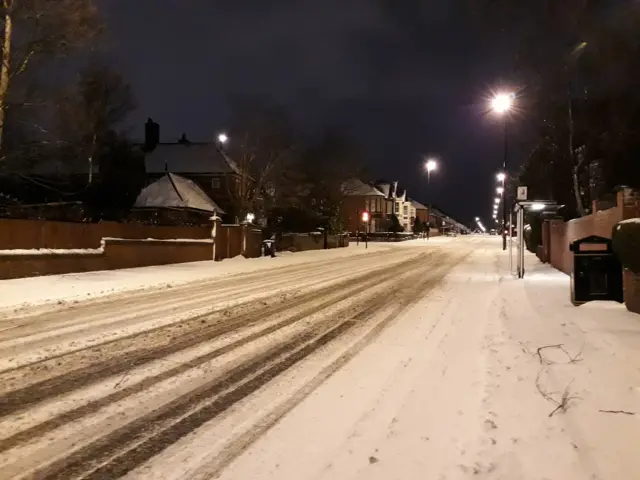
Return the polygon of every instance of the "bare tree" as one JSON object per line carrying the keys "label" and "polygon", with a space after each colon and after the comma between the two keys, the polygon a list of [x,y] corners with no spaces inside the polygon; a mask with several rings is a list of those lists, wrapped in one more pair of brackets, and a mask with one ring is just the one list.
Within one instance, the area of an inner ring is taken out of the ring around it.
{"label": "bare tree", "polygon": [[123,78],[120,73],[101,64],[93,63],[80,73],[76,85],[62,92],[57,105],[57,118],[59,137],[63,142],[64,150],[71,160],[87,161],[89,169],[89,183],[91,183],[91,174],[94,161],[114,139],[113,134],[135,107],[134,95],[130,86]]}
{"label": "bare tree", "polygon": [[93,0],[2,0],[0,14],[3,21],[2,54],[2,63],[0,69],[0,149],[2,145],[9,91],[18,78],[31,67],[37,59],[67,53],[95,36],[99,31],[98,12]]}
{"label": "bare tree", "polygon": [[240,220],[244,219],[247,213],[264,213],[265,207],[279,195],[284,187],[287,167],[291,166],[297,150],[296,136],[288,113],[280,107],[266,104],[256,101],[244,101],[237,107],[231,122],[229,148],[228,152],[237,169],[235,182],[227,185],[235,216]]}
{"label": "bare tree", "polygon": [[360,179],[362,172],[362,160],[359,148],[352,138],[340,131],[328,128],[319,141],[304,152],[302,169],[305,173],[306,180],[309,190],[305,200],[307,210],[315,214],[324,228],[337,233],[342,230],[340,211],[345,197],[352,193],[357,183],[348,182],[349,180]]}

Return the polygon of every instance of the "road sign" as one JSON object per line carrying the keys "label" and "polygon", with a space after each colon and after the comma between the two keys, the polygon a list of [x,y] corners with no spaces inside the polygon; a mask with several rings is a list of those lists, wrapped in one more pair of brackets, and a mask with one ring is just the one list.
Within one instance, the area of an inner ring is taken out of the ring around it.
{"label": "road sign", "polygon": [[525,186],[519,186],[517,189],[517,200],[527,200],[528,190],[529,189]]}

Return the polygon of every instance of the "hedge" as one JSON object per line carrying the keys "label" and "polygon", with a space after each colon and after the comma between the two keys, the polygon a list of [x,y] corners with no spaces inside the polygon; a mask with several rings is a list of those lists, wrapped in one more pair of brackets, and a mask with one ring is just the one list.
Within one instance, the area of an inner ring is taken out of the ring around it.
{"label": "hedge", "polygon": [[623,221],[617,224],[614,228],[612,234],[612,243],[613,249],[623,266],[635,273],[640,274],[640,218],[636,218]]}

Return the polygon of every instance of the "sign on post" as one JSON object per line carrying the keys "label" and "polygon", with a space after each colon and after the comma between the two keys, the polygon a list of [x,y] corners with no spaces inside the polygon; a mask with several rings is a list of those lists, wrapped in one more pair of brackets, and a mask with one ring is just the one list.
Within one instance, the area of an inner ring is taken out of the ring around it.
{"label": "sign on post", "polygon": [[527,186],[521,186],[517,187],[517,200],[522,201],[527,200],[528,193],[528,189]]}

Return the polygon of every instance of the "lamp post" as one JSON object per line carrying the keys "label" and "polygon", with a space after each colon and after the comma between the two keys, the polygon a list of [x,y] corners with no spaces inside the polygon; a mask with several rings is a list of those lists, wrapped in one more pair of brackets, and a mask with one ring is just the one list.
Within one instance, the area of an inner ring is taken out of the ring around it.
{"label": "lamp post", "polygon": [[427,172],[427,178],[429,194],[429,202],[428,209],[427,222],[426,239],[428,240],[430,237],[430,222],[432,206],[431,200],[430,183],[431,172],[437,170],[437,162],[433,159],[428,159],[425,165],[425,168]]}
{"label": "lamp post", "polygon": [[511,111],[515,97],[515,93],[502,93],[495,95],[491,102],[491,106],[494,112],[503,116],[504,122],[504,153],[501,176],[502,180],[502,199],[503,203],[502,207],[503,211],[502,233],[503,241],[503,250],[506,250],[507,243],[506,236],[507,210],[505,195],[505,187],[507,167],[508,145],[508,124],[509,112]]}
{"label": "lamp post", "polygon": [[370,220],[370,214],[369,212],[365,210],[362,214],[361,219],[365,226],[365,249],[368,249],[368,239]]}

